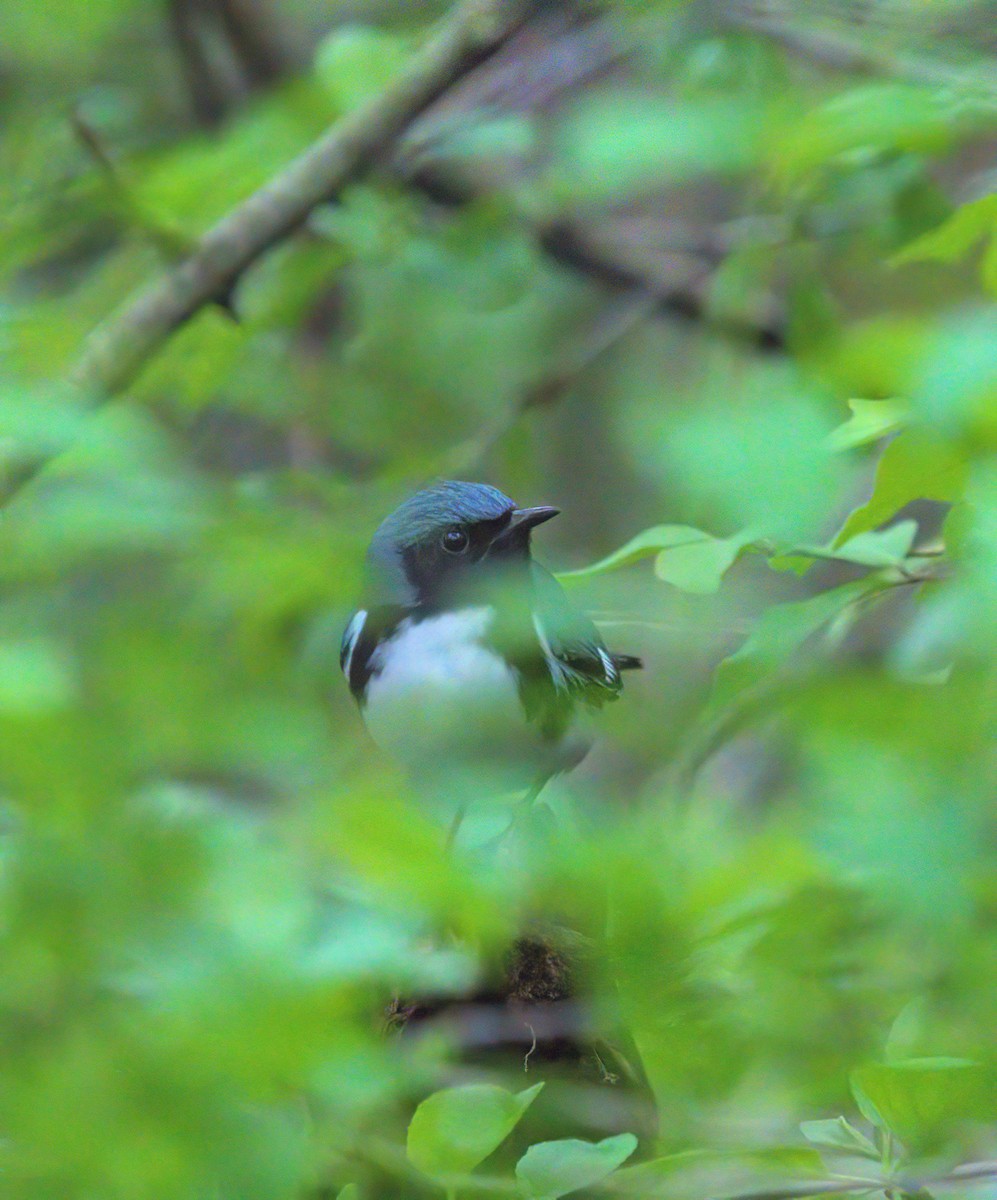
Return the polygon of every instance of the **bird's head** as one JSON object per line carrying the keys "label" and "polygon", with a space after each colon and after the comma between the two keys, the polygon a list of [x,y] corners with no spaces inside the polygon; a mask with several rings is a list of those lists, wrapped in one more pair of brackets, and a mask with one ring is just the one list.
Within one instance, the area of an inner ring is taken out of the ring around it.
{"label": "bird's head", "polygon": [[378,600],[388,603],[435,608],[480,599],[499,574],[512,578],[521,570],[525,577],[530,559],[530,535],[533,528],[559,514],[553,507],[518,508],[513,501],[496,489],[484,484],[446,481],[416,493],[384,520],[375,533],[367,555],[371,581]]}

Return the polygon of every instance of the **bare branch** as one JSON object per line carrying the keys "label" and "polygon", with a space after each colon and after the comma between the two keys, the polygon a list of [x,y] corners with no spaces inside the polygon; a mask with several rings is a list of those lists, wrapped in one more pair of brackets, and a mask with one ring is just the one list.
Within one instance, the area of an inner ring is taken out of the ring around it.
{"label": "bare branch", "polygon": [[746,3],[725,8],[723,18],[727,23],[779,42],[790,52],[837,70],[866,74],[888,75],[924,85],[948,88],[992,104],[997,97],[992,65],[965,67],[937,58],[894,50],[885,38],[875,39],[866,34],[849,34],[847,27],[825,23],[818,25],[811,20],[800,22],[797,15],[808,10],[788,4],[779,12],[779,6]]}
{"label": "bare branch", "polygon": [[347,182],[371,165],[422,110],[486,55],[494,51],[518,28],[532,6],[529,0],[467,0],[457,6],[393,84],[335,126],[286,168],[208,231],[190,257],[159,279],[89,337],[73,375],[78,384],[99,394],[112,395],[126,387],[169,336],[203,306],[228,295],[242,273],[268,250],[299,228],[316,207],[331,200]]}

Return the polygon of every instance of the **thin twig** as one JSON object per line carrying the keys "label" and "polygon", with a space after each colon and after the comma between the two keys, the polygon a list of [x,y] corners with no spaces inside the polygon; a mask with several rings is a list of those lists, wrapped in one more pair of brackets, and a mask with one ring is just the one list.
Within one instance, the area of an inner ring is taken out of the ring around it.
{"label": "thin twig", "polygon": [[281,78],[291,66],[286,49],[279,36],[272,14],[260,0],[219,0],[217,7],[218,19],[227,36],[233,54],[239,63],[248,86],[252,90],[269,86]]}
{"label": "thin twig", "polygon": [[784,12],[775,11],[770,4],[743,4],[726,7],[722,18],[730,24],[779,42],[789,51],[835,69],[852,72],[886,75],[934,87],[944,87],[965,95],[975,94],[980,100],[990,103],[997,101],[997,86],[991,62],[981,68],[959,66],[940,59],[896,50],[879,42],[867,32],[850,36],[846,29],[828,24],[817,26],[812,20],[801,24],[797,16],[808,11],[805,7],[786,5]]}
{"label": "thin twig", "polygon": [[[570,5],[555,19],[533,21],[480,71],[474,73],[420,118],[400,141],[387,166],[396,177],[443,206],[465,206],[500,192],[520,227],[555,262],[601,285],[617,298],[669,315],[691,318],[724,335],[762,349],[781,350],[785,344],[785,308],[773,294],[758,295],[743,311],[722,311],[710,301],[710,285],[717,269],[738,245],[785,242],[792,232],[786,222],[771,218],[750,218],[707,229],[682,220],[603,213],[597,217],[541,212],[506,185],[505,171],[479,161],[476,165],[450,150],[454,128],[466,128],[469,113],[532,113],[556,103],[591,80],[604,76],[632,52],[632,47],[612,34],[611,24],[591,11],[581,14]],[[552,381],[556,393],[560,390],[557,376]]]}
{"label": "thin twig", "polygon": [[333,199],[345,184],[371,165],[425,108],[473,66],[503,43],[519,26],[532,6],[530,0],[466,0],[455,8],[396,81],[355,112],[345,117],[291,164],[208,231],[192,255],[137,296],[89,338],[73,375],[78,384],[104,397],[124,389],[173,332],[201,308],[229,292],[243,272],[271,248],[300,227],[316,207]]}
{"label": "thin twig", "polygon": [[97,129],[85,117],[78,106],[69,112],[70,127],[83,148],[93,161],[104,180],[110,201],[123,222],[139,230],[160,254],[165,264],[172,264],[192,250],[192,244],[179,227],[166,224],[142,202],[135,188],[112,156]]}
{"label": "thin twig", "polygon": [[524,414],[536,409],[554,406],[630,332],[653,312],[656,302],[635,293],[618,302],[608,304],[586,330],[587,336],[567,351],[545,376],[528,386],[515,403],[501,412],[485,429],[446,452],[438,465],[437,473],[446,476],[458,475],[476,470],[516,426]]}
{"label": "thin twig", "polygon": [[[679,795],[689,792],[700,770],[760,713],[772,710],[776,703],[787,698],[798,676],[781,668],[735,696],[728,705],[718,711],[708,712],[707,718],[693,729],[687,738],[682,750],[670,764],[667,773],[668,785]],[[931,560],[915,572],[902,566],[879,572],[870,582],[868,590],[853,598],[842,608],[844,612],[872,602],[893,589],[941,581],[949,575],[947,563]]]}
{"label": "thin twig", "polygon": [[607,305],[599,314],[597,319],[585,330],[585,334],[548,372],[544,377],[531,386],[521,400],[520,411],[552,405],[562,398],[580,379],[654,312],[658,303],[656,298],[636,290],[618,302]]}

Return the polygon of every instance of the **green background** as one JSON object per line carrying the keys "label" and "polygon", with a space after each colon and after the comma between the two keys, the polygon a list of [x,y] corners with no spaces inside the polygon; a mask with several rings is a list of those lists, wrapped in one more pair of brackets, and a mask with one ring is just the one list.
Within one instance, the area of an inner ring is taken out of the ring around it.
{"label": "green background", "polygon": [[[223,1198],[474,1193],[548,1197],[588,1185],[692,1200],[894,1169],[893,1194],[995,1152],[997,951],[994,722],[997,711],[997,102],[992,3],[716,6],[657,2],[544,6],[517,39],[421,116],[398,145],[244,275],[231,301],[197,312],[120,395],[104,399],[69,383],[87,336],[303,148],[406,71],[443,3],[0,2],[0,476],[0,1194],[28,1198]],[[376,523],[412,490],[437,476],[488,480],[524,504],[556,503],[564,515],[536,536],[537,552],[600,622],[609,645],[646,661],[602,720],[600,745],[501,859],[451,854],[401,774],[370,745],[337,667],[339,636],[360,591],[364,548]],[[454,1031],[408,1038],[384,1029],[391,1002],[422,996],[450,1003],[488,990],[523,931],[564,931],[608,1082],[553,1079],[528,1112],[504,1094],[457,1096],[458,1119],[422,1111],[422,1149],[405,1132],[417,1102],[454,1085],[533,1087],[549,1068],[510,1054],[496,1074],[473,1070]],[[610,1138],[598,1147],[534,1148],[542,1140]]]}

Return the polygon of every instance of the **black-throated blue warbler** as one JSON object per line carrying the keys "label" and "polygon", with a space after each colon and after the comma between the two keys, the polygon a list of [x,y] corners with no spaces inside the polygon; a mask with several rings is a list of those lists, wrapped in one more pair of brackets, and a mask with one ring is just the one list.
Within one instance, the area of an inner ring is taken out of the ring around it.
{"label": "black-throated blue warbler", "polygon": [[572,605],[554,577],[531,558],[531,533],[559,512],[553,507],[520,508],[494,486],[447,480],[414,494],[381,523],[373,537],[367,554],[368,582],[363,606],[351,619],[342,638],[340,664],[373,738],[455,810],[480,789],[526,789],[533,797],[551,776],[576,764],[589,743],[577,731],[579,717],[621,694],[623,670],[641,666],[637,658],[609,653],[592,621]]}

